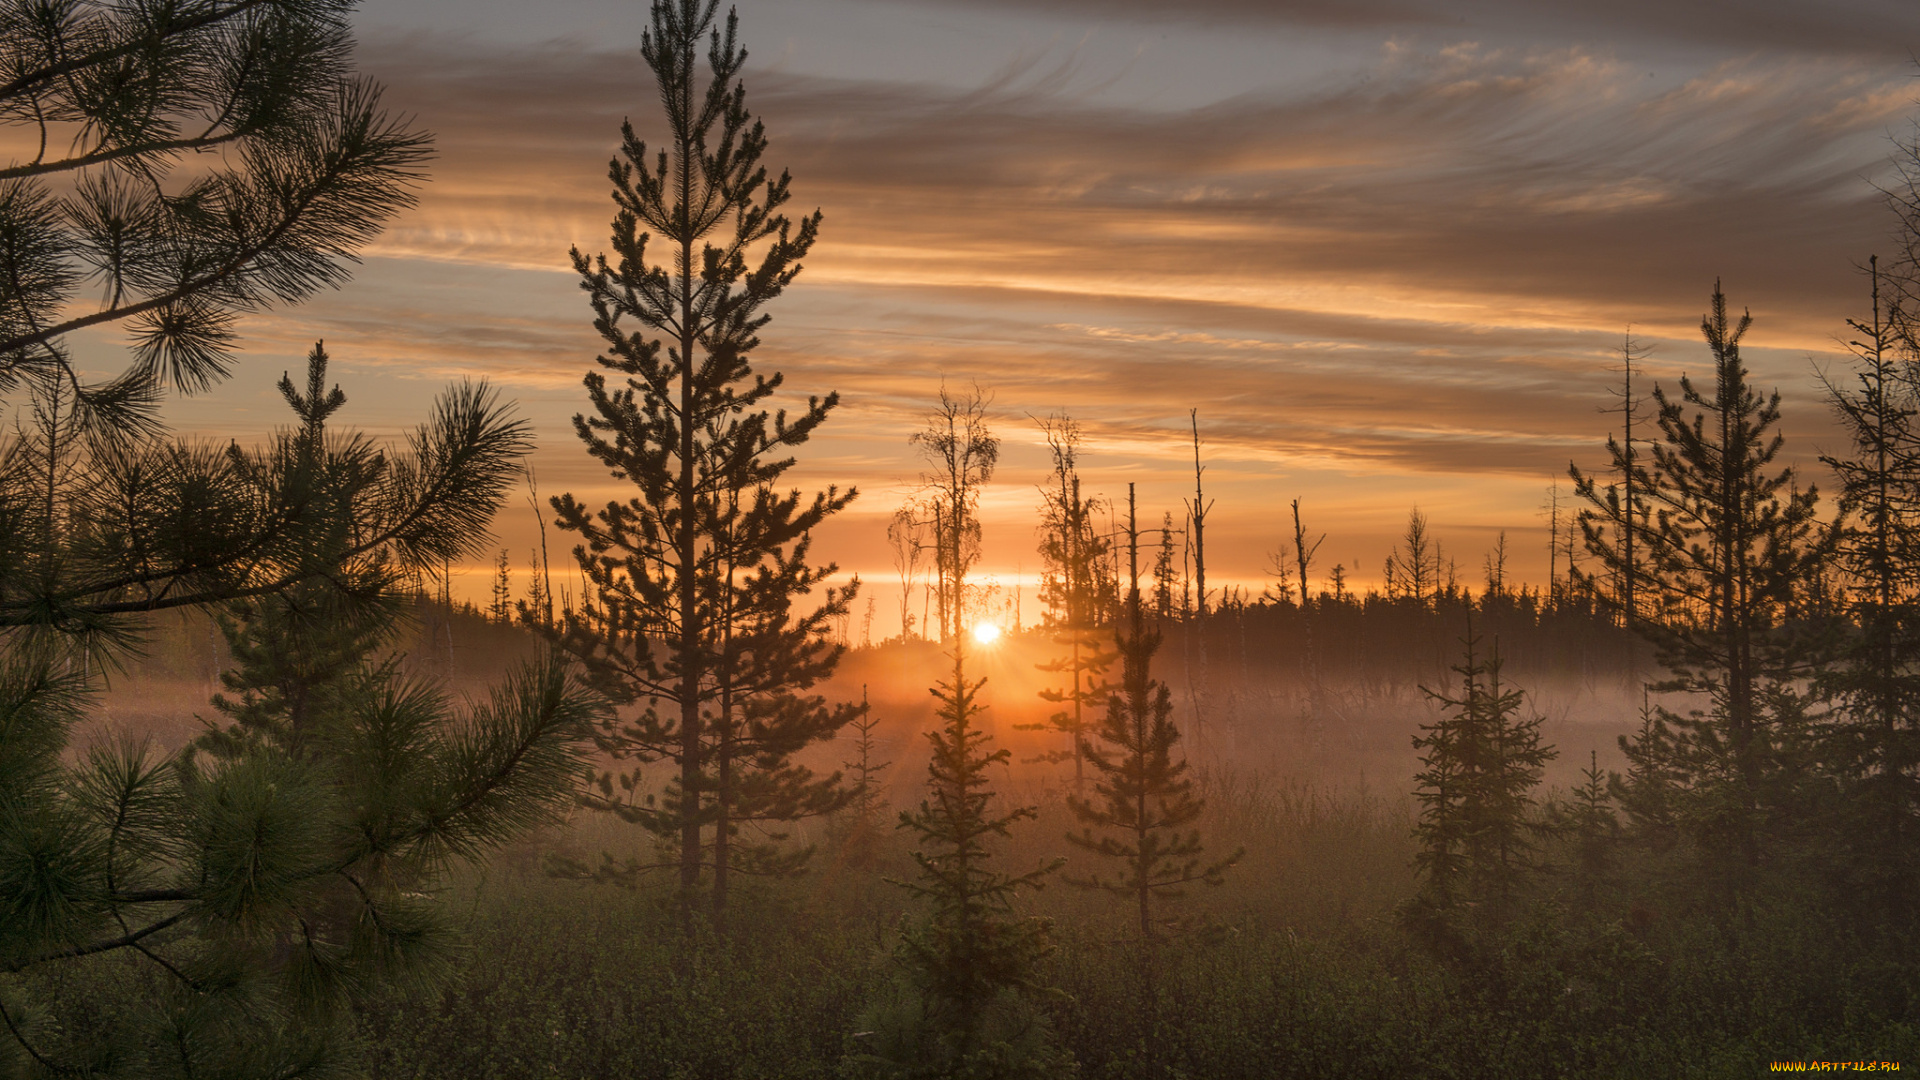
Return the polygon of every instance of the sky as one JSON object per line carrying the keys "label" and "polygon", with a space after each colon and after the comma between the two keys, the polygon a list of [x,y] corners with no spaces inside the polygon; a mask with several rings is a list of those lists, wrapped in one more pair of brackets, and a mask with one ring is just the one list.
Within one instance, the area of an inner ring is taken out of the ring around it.
{"label": "sky", "polygon": [[[984,504],[985,578],[1021,588],[1023,618],[1035,619],[1036,520],[1046,461],[1036,418],[1067,412],[1085,430],[1084,483],[1122,505],[1133,482],[1145,521],[1180,515],[1194,485],[1190,416],[1197,416],[1206,486],[1209,581],[1259,591],[1299,498],[1311,533],[1326,533],[1314,576],[1342,563],[1354,583],[1371,583],[1415,505],[1467,581],[1503,531],[1514,576],[1546,579],[1549,485],[1568,500],[1567,464],[1601,465],[1624,335],[1648,347],[1647,382],[1707,369],[1698,327],[1715,282],[1755,317],[1745,353],[1757,382],[1781,391],[1790,453],[1818,481],[1818,454],[1844,449],[1820,396],[1819,372],[1844,370],[1844,319],[1866,314],[1860,264],[1893,251],[1889,156],[1920,114],[1920,6],[1896,0],[1588,3],[1265,0],[741,0],[748,105],[766,121],[769,165],[791,170],[794,212],[822,211],[822,237],[765,329],[757,359],[798,397],[838,392],[842,403],[789,475],[802,488],[856,485],[860,498],[818,536],[817,551],[864,579],[876,639],[899,628],[885,521],[916,488],[921,467],[908,444],[941,387],[984,390],[1004,457]],[[239,374],[216,393],[174,403],[180,430],[247,439],[285,421],[272,383],[323,337],[350,403],[339,419],[385,435],[408,428],[449,380],[483,376],[516,400],[535,430],[538,485],[598,503],[622,494],[570,432],[598,346],[567,250],[604,251],[612,209],[605,172],[624,118],[647,140],[661,132],[657,94],[637,53],[646,5],[588,0],[372,0],[357,15],[360,68],[386,85],[385,103],[437,135],[432,179],[341,291],[249,320]],[[535,512],[517,495],[495,529],[520,568],[538,539]],[[476,562],[455,587],[479,598],[489,570]]]}

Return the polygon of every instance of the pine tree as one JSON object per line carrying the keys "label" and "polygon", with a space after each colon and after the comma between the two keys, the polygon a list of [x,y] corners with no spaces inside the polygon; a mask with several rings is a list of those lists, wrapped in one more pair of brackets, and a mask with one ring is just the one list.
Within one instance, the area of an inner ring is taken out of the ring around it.
{"label": "pine tree", "polygon": [[876,824],[885,802],[880,776],[893,763],[879,760],[879,746],[876,738],[880,722],[869,703],[865,684],[858,714],[849,724],[854,733],[854,757],[842,765],[853,779],[847,804],[853,815],[851,847],[856,861],[864,865],[871,860]]}
{"label": "pine tree", "polygon": [[1123,678],[1117,693],[1109,695],[1105,720],[1095,730],[1103,744],[1097,748],[1081,735],[1081,752],[1095,767],[1097,803],[1070,796],[1069,806],[1085,828],[1066,837],[1075,846],[1120,864],[1118,876],[1104,877],[1097,873],[1067,880],[1130,898],[1136,905],[1141,939],[1150,940],[1157,936],[1152,908],[1155,897],[1178,897],[1183,887],[1197,882],[1220,885],[1225,871],[1244,855],[1240,850],[1221,861],[1203,865],[1204,847],[1196,830],[1187,829],[1202,813],[1203,802],[1194,796],[1185,760],[1174,761],[1173,750],[1181,735],[1173,722],[1169,689],[1151,676],[1152,659],[1162,641],[1160,633],[1146,629],[1139,586],[1138,537],[1134,516],[1133,489],[1129,484],[1128,546],[1130,577],[1126,626],[1117,636],[1118,651],[1123,661]]}
{"label": "pine tree", "polygon": [[[382,113],[378,88],[350,72],[349,4],[337,0],[203,1],[162,5],[13,0],[0,7],[0,125],[16,129],[39,152],[0,170],[0,344],[0,394],[27,387],[43,396],[65,383],[64,403],[85,429],[156,434],[154,411],[166,386],[200,392],[222,380],[229,370],[237,315],[304,298],[345,279],[352,255],[412,201],[429,140]],[[134,360],[119,376],[91,383],[63,341],[71,332],[114,322],[129,327]],[[211,166],[177,169],[188,153]],[[93,289],[102,299],[89,309],[81,295]]]}
{"label": "pine tree", "polygon": [[943,600],[942,630],[951,636],[952,678],[934,688],[941,726],[926,734],[931,745],[926,797],[916,811],[901,811],[898,827],[917,833],[921,846],[912,853],[919,878],[896,883],[929,905],[926,920],[904,936],[898,956],[906,980],[868,1010],[869,1051],[854,1060],[859,1070],[885,1077],[1039,1077],[1053,1075],[1070,1062],[1053,1044],[1045,1022],[1022,997],[1045,991],[1035,980],[1035,965],[1051,951],[1046,920],[1017,916],[1011,908],[1019,892],[1040,887],[1060,861],[1023,874],[1005,874],[991,868],[993,837],[1007,838],[1014,823],[1037,816],[1031,805],[998,810],[987,770],[1011,757],[1007,749],[988,750],[992,737],[978,726],[980,681],[967,679],[960,599],[966,597],[966,572],[976,557],[979,529],[975,512],[979,492],[997,460],[998,444],[985,426],[983,394],[955,400],[944,390],[927,430],[914,436],[933,469],[927,479]]}
{"label": "pine tree", "polygon": [[284,379],[281,389],[304,423],[261,453],[228,452],[235,471],[273,490],[297,492],[306,524],[296,584],[237,602],[224,622],[236,664],[216,705],[232,721],[177,755],[129,741],[100,744],[64,763],[67,732],[84,713],[85,677],[55,675],[58,639],[15,637],[0,682],[0,975],[0,1009],[10,1041],[0,1045],[0,1064],[66,1075],[298,1075],[342,1068],[350,1006],[391,981],[429,982],[445,969],[458,915],[432,898],[451,861],[470,861],[527,828],[553,819],[570,804],[594,701],[557,662],[539,662],[509,677],[486,704],[457,717],[441,695],[362,653],[387,639],[410,561],[402,541],[366,550],[359,529],[409,539],[380,522],[396,502],[383,488],[430,485],[411,507],[436,530],[426,551],[475,551],[527,444],[523,426],[506,418],[484,389],[468,387],[446,397],[410,452],[380,451],[360,437],[333,438],[324,423],[345,397],[324,393],[326,353],[314,348],[305,395]]}
{"label": "pine tree", "polygon": [[[354,254],[409,204],[430,147],[426,136],[383,114],[377,88],[352,73],[346,4],[332,0],[274,0],[150,5],[16,0],[0,6],[0,122],[40,148],[35,157],[0,168],[0,398],[38,420],[30,439],[8,440],[0,457],[0,626],[51,629],[82,649],[130,642],[134,612],[189,607],[280,590],[294,581],[309,522],[294,490],[273,490],[228,455],[167,443],[155,412],[168,388],[202,392],[224,379],[231,366],[237,317],[344,281]],[[118,324],[129,333],[132,359],[120,373],[100,381],[74,359],[67,336]],[[206,167],[175,168],[190,151]],[[411,527],[372,537],[377,548]]]}
{"label": "pine tree", "polygon": [[1548,805],[1549,825],[1572,845],[1573,879],[1583,902],[1590,910],[1594,906],[1599,889],[1614,870],[1621,832],[1609,775],[1597,766],[1597,751],[1590,751],[1589,767],[1580,771],[1581,781],[1565,800],[1556,800]]}
{"label": "pine tree", "polygon": [[[221,674],[220,683],[232,698],[216,693],[211,704],[233,722],[226,731],[210,731],[198,744],[229,757],[261,739],[299,758],[307,754],[317,718],[339,712],[358,663],[391,641],[402,601],[402,578],[380,552],[367,561],[346,559],[354,520],[353,493],[360,478],[385,466],[377,449],[361,438],[328,444],[326,421],[347,402],[338,385],[326,391],[328,356],[319,342],[308,356],[307,387],[303,395],[285,373],[278,387],[301,424],[281,450],[311,502],[335,528],[305,552],[312,575],[271,596],[242,599],[215,616],[236,667]],[[523,454],[528,446],[523,423],[501,430],[513,455]]]}
{"label": "pine tree", "polygon": [[[1671,776],[1676,781],[1661,797],[1680,829],[1710,853],[1729,857],[1750,869],[1760,862],[1764,836],[1797,799],[1802,774],[1788,764],[1806,729],[1802,686],[1815,669],[1818,626],[1790,616],[1800,587],[1818,576],[1828,543],[1816,520],[1817,490],[1799,490],[1790,469],[1772,470],[1780,449],[1778,395],[1764,399],[1750,387],[1738,347],[1752,316],[1732,320],[1717,284],[1701,329],[1714,359],[1714,393],[1706,397],[1684,376],[1678,402],[1654,389],[1660,440],[1652,444],[1645,496],[1651,508],[1641,584],[1645,617],[1636,624],[1671,675],[1653,689],[1701,695],[1707,706],[1682,716],[1660,707],[1646,743],[1630,748],[1650,775]],[[1605,531],[1589,531],[1588,548],[1612,567],[1625,557]]]}
{"label": "pine tree", "polygon": [[1906,902],[1920,867],[1912,852],[1920,822],[1920,785],[1914,777],[1920,758],[1920,684],[1913,662],[1920,654],[1920,541],[1920,431],[1914,423],[1920,411],[1912,367],[1918,350],[1907,330],[1907,314],[1886,296],[1877,257],[1869,260],[1872,315],[1869,321],[1849,320],[1849,327],[1860,336],[1849,342],[1856,364],[1854,385],[1826,385],[1827,396],[1852,439],[1852,454],[1821,458],[1839,477],[1842,523],[1836,551],[1838,567],[1848,576],[1850,632],[1831,665],[1820,674],[1820,689],[1841,704],[1840,720],[1822,756],[1842,770],[1852,798],[1838,825],[1837,842],[1853,849],[1850,862],[1858,873],[1875,883],[1876,900]]}
{"label": "pine tree", "polygon": [[1074,761],[1074,791],[1084,789],[1084,735],[1093,726],[1086,713],[1103,708],[1109,690],[1104,677],[1116,654],[1103,647],[1101,564],[1111,542],[1096,531],[1096,518],[1101,502],[1081,494],[1077,463],[1081,438],[1078,425],[1065,415],[1041,423],[1054,466],[1043,494],[1041,554],[1046,567],[1041,597],[1051,608],[1050,623],[1066,655],[1035,666],[1042,672],[1065,675],[1068,686],[1040,690],[1040,699],[1063,707],[1042,724],[1016,725],[1017,730],[1054,730],[1067,736],[1070,749],[1043,754],[1037,761]]}
{"label": "pine tree", "polygon": [[1423,687],[1423,692],[1446,712],[1412,740],[1423,767],[1415,776],[1419,816],[1413,832],[1421,847],[1414,864],[1425,875],[1417,905],[1419,913],[1444,919],[1464,902],[1496,917],[1509,910],[1516,891],[1536,862],[1529,817],[1545,763],[1557,755],[1540,737],[1541,716],[1523,716],[1524,693],[1501,680],[1502,663],[1497,647],[1484,658],[1477,652],[1480,640],[1468,625],[1464,662],[1451,669],[1463,679],[1457,696]]}
{"label": "pine tree", "polygon": [[491,621],[500,626],[510,625],[512,618],[512,594],[509,550],[503,547],[499,551],[496,561],[490,601],[487,614]]}
{"label": "pine tree", "polygon": [[1163,522],[1160,531],[1160,542],[1154,565],[1154,609],[1158,626],[1162,628],[1173,618],[1177,608],[1175,597],[1178,572],[1175,568],[1171,538],[1173,533],[1171,513],[1163,514]]}
{"label": "pine tree", "polygon": [[[703,870],[713,872],[712,911],[723,916],[731,871],[782,872],[793,865],[762,846],[734,844],[741,825],[823,812],[838,803],[834,777],[820,778],[790,760],[798,749],[830,735],[852,715],[852,706],[829,707],[806,691],[832,671],[843,649],[825,640],[832,620],[844,612],[853,589],[826,589],[820,607],[795,610],[838,569],[809,563],[811,531],[855,497],[834,487],[808,498],[774,489],[802,445],[838,404],[837,395],[809,399],[796,418],[765,408],[784,380],[754,372],[749,360],[770,317],[761,310],[793,281],[819,230],[819,213],[792,222],[778,211],[789,199],[788,175],[770,181],[760,162],[767,137],[746,109],[735,17],[715,30],[715,0],[657,0],[641,50],[665,105],[667,134],[656,162],[629,122],[610,174],[619,211],[613,223],[614,260],[572,253],[607,351],[596,360],[626,384],[612,387],[603,371],[585,378],[593,416],[575,416],[575,429],[591,455],[638,491],[593,512],[568,494],[551,500],[558,525],[582,537],[573,554],[593,593],[563,618],[558,637],[610,699],[639,713],[604,730],[601,747],[618,758],[671,761],[675,775],[663,797],[651,804],[642,797],[640,772],[603,776],[590,805],[618,813],[677,843],[681,897],[688,920]],[[628,877],[643,864],[609,861],[601,872]],[[658,233],[667,252],[651,262],[646,228]],[[707,38],[707,75],[702,86],[695,54]]]}

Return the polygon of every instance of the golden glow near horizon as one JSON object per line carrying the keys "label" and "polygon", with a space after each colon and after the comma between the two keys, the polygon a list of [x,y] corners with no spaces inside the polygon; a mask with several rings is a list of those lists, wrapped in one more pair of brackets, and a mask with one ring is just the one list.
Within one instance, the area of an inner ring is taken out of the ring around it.
{"label": "golden glow near horizon", "polygon": [[[815,555],[846,568],[890,568],[886,521],[918,485],[921,464],[909,445],[942,381],[985,388],[1003,458],[984,496],[981,576],[1035,618],[1036,508],[1048,461],[1032,418],[1068,411],[1088,435],[1080,470],[1089,493],[1122,503],[1133,482],[1150,545],[1170,512],[1178,561],[1184,501],[1194,495],[1187,409],[1198,409],[1208,492],[1207,579],[1260,591],[1300,498],[1310,533],[1327,533],[1313,577],[1341,566],[1349,589],[1371,586],[1416,503],[1467,584],[1504,531],[1511,579],[1546,580],[1550,484],[1569,509],[1568,465],[1603,468],[1622,335],[1652,348],[1636,383],[1650,389],[1709,362],[1696,328],[1715,279],[1756,319],[1744,349],[1758,385],[1781,390],[1788,456],[1827,490],[1816,455],[1837,445],[1815,369],[1845,370],[1837,338],[1867,302],[1854,267],[1890,250],[1888,134],[1908,132],[1920,6],[1758,4],[1734,27],[1635,0],[1609,15],[1496,1],[1478,15],[1436,20],[1378,5],[1356,21],[1329,0],[1282,6],[1206,0],[1176,6],[739,0],[748,106],[767,123],[769,168],[792,170],[792,212],[825,214],[820,241],[762,333],[756,368],[783,374],[788,408],[833,391],[843,401],[782,483],[860,488],[860,500],[819,530]],[[324,337],[350,404],[339,420],[386,439],[404,435],[447,382],[473,376],[499,384],[532,425],[542,497],[569,491],[591,506],[634,494],[585,455],[571,430],[598,344],[566,255],[608,250],[607,164],[625,117],[650,141],[661,121],[636,53],[646,7],[575,0],[462,8],[456,33],[438,0],[397,0],[360,12],[360,65],[438,138],[431,182],[342,290],[246,320],[247,351],[228,387],[168,406],[181,431],[250,442],[288,419],[273,382]],[[855,612],[881,640],[922,615],[924,584],[868,571]],[[519,582],[541,537],[519,492],[495,525]],[[486,597],[491,553],[477,552],[458,592]],[[552,533],[554,579],[576,589],[567,535]]]}
{"label": "golden glow near horizon", "polygon": [[971,635],[975,643],[983,647],[992,647],[1001,637],[1003,633],[1001,626],[991,622],[983,621],[974,624],[971,629]]}

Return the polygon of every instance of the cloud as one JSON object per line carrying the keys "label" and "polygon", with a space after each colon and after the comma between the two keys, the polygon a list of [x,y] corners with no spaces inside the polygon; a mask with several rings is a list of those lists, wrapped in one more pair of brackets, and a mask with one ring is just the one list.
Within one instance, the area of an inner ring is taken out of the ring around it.
{"label": "cloud", "polygon": [[1690,0],[1684,3],[1638,0],[1593,3],[1588,0],[1394,0],[1352,3],[1343,0],[908,0],[919,5],[966,10],[996,10],[1111,21],[1229,27],[1265,24],[1280,27],[1343,28],[1399,28],[1461,35],[1497,31],[1560,39],[1587,39],[1598,34],[1617,39],[1670,42],[1699,47],[1867,54],[1906,59],[1920,37],[1920,11],[1900,0],[1849,0],[1811,4],[1796,0]]}
{"label": "cloud", "polygon": [[[1629,324],[1658,346],[1653,373],[1665,377],[1703,361],[1696,326],[1716,276],[1755,317],[1753,363],[1788,391],[1789,433],[1818,429],[1804,354],[1824,351],[1863,295],[1853,269],[1892,227],[1871,184],[1909,108],[1904,73],[1839,54],[1715,60],[1659,85],[1606,51],[1390,41],[1349,75],[1304,92],[1253,92],[1180,113],[1090,105],[1014,79],[978,91],[750,71],[748,103],[766,119],[774,168],[792,168],[795,211],[824,210],[824,236],[796,286],[774,306],[759,363],[786,373],[795,392],[841,391],[844,410],[802,457],[801,479],[860,483],[869,518],[917,472],[904,447],[940,377],[992,387],[1002,433],[1022,432],[1025,416],[1067,407],[1083,422],[1108,478],[1137,478],[1166,504],[1188,483],[1187,409],[1199,408],[1216,479],[1237,505],[1252,507],[1281,483],[1345,514],[1446,491],[1475,529],[1531,522],[1535,486],[1598,453],[1617,343]],[[366,47],[362,64],[390,85],[388,100],[439,133],[440,158],[419,210],[384,237],[356,286],[251,331],[291,343],[318,327],[355,362],[434,378],[480,372],[539,394],[564,394],[597,346],[566,260],[567,247],[602,251],[611,210],[605,174],[623,116],[651,138],[656,102],[635,56],[556,46],[508,50],[421,36]],[[1042,464],[1033,448],[1010,453],[1005,482],[1026,486]],[[579,404],[555,396],[546,444],[571,455],[563,420]]]}

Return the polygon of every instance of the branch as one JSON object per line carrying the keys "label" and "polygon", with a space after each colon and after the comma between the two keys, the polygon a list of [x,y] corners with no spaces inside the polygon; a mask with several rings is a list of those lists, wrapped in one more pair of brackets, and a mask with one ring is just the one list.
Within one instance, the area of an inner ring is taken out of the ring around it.
{"label": "branch", "polygon": [[5,1008],[4,1001],[0,1001],[0,1019],[4,1019],[8,1029],[15,1039],[37,1063],[49,1071],[65,1075],[78,1075],[86,1070],[61,1066],[45,1057],[29,1043]]}
{"label": "branch", "polygon": [[58,952],[42,954],[25,960],[13,961],[0,968],[0,973],[14,974],[43,963],[95,954],[133,946],[143,939],[177,924],[185,918],[187,913],[182,911],[152,924],[138,931],[115,938]]}
{"label": "branch", "polygon": [[44,175],[83,168],[128,157],[204,149],[220,145],[242,137],[247,132],[233,131],[222,135],[157,141],[92,152],[81,156],[44,164],[37,161],[24,165],[0,168],[0,180]]}
{"label": "branch", "polygon": [[[0,87],[0,99],[12,98],[25,91],[92,66],[122,58],[147,46],[153,39],[137,37],[112,47],[48,65],[21,75]],[[277,2],[277,0],[238,0],[226,8],[215,7],[200,15],[182,21],[169,27],[157,40],[164,41],[228,19],[264,3]]]}

